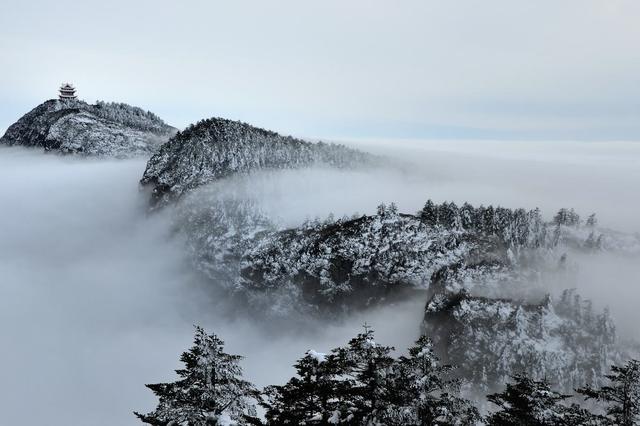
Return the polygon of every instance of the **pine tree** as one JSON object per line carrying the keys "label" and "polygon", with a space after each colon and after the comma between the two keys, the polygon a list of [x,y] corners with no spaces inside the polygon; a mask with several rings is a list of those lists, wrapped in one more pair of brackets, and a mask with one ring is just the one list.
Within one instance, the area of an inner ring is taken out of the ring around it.
{"label": "pine tree", "polygon": [[592,228],[597,226],[598,221],[595,213],[594,213],[590,215],[589,215],[586,221],[586,224],[587,226]]}
{"label": "pine tree", "polygon": [[454,202],[448,203],[444,202],[441,206],[439,210],[439,223],[448,229],[459,229],[461,226],[461,222],[459,210],[457,206]]}
{"label": "pine tree", "polygon": [[581,222],[580,216],[577,213],[572,207],[569,211],[569,221],[568,225],[573,226],[579,226]]}
{"label": "pine tree", "polygon": [[557,225],[572,226],[578,226],[580,223],[580,217],[573,208],[571,209],[561,208],[554,217],[553,223]]}
{"label": "pine tree", "polygon": [[261,404],[266,410],[265,416],[269,424],[289,424],[293,425],[304,424],[310,425],[315,424],[326,424],[335,409],[332,399],[341,388],[341,384],[336,377],[336,372],[331,357],[314,351],[308,351],[295,365],[297,376],[290,379],[284,386],[268,386],[264,391],[265,398]]}
{"label": "pine tree", "polygon": [[640,361],[636,360],[631,360],[621,367],[615,365],[611,367],[611,373],[605,376],[610,381],[610,385],[599,388],[586,387],[576,390],[588,399],[598,400],[606,405],[606,412],[608,420],[612,424],[623,426],[631,426],[640,424]]}
{"label": "pine tree", "polygon": [[527,220],[528,222],[528,238],[527,243],[528,247],[535,248],[539,248],[545,244],[546,234],[546,228],[544,225],[541,213],[539,208],[529,211]]}
{"label": "pine tree", "polygon": [[461,223],[462,228],[466,230],[470,230],[474,228],[475,224],[475,218],[476,212],[472,205],[466,202],[465,202],[460,209],[460,213]]}
{"label": "pine tree", "polygon": [[569,408],[559,403],[570,397],[559,393],[552,390],[546,381],[535,381],[522,374],[517,374],[512,377],[513,382],[508,384],[503,392],[489,395],[487,399],[498,406],[499,410],[489,415],[487,419],[487,426],[537,426],[565,425],[564,420]]}
{"label": "pine tree", "polygon": [[556,214],[553,219],[553,223],[557,225],[568,225],[569,221],[569,213],[567,209],[565,208],[561,208]]}
{"label": "pine tree", "polygon": [[454,366],[442,365],[434,352],[432,341],[424,335],[409,350],[408,356],[401,356],[398,360],[395,373],[395,394],[398,398],[398,405],[388,410],[388,415],[391,419],[384,424],[396,424],[421,426],[431,425],[435,426],[450,425],[475,425],[480,419],[478,411],[469,401],[459,397],[460,381],[451,377]]}
{"label": "pine tree", "polygon": [[335,366],[337,374],[342,378],[342,383],[336,395],[337,405],[331,420],[349,424],[377,424],[379,418],[383,416],[386,409],[395,397],[391,380],[394,362],[390,354],[394,348],[375,343],[373,330],[365,325],[365,330],[350,341],[346,347],[337,348],[332,351],[331,359]]}
{"label": "pine tree", "polygon": [[495,234],[496,226],[495,208],[490,204],[483,212],[482,222],[482,226],[480,229],[484,232],[488,234]]}
{"label": "pine tree", "polygon": [[435,226],[439,224],[439,207],[433,203],[433,201],[429,199],[423,208],[419,213],[421,220],[430,226]]}
{"label": "pine tree", "polygon": [[237,355],[231,355],[224,352],[224,342],[214,334],[208,335],[201,327],[196,327],[194,345],[186,352],[182,353],[181,360],[186,367],[175,371],[181,379],[171,383],[162,383],[145,385],[160,399],[158,405],[153,412],[146,414],[134,413],[142,422],[160,426],[176,425],[197,426],[224,424],[231,422],[240,425],[259,424],[252,401],[258,398],[258,392],[252,384],[242,379],[242,370],[239,364],[241,357]]}

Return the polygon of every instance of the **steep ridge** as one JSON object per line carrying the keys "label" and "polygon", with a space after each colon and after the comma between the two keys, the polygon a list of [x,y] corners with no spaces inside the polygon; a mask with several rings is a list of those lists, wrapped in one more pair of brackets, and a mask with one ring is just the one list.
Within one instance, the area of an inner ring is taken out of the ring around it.
{"label": "steep ridge", "polygon": [[312,143],[288,136],[282,136],[274,132],[254,127],[245,123],[219,118],[211,118],[197,123],[178,133],[165,144],[160,149],[149,161],[141,181],[142,185],[152,187],[152,204],[157,206],[179,198],[186,193],[200,186],[237,173],[244,173],[262,169],[292,169],[316,165],[343,168],[374,162],[374,156],[340,145],[321,143]]}
{"label": "steep ridge", "polygon": [[74,99],[65,100],[49,100],[33,109],[8,128],[0,143],[11,146],[41,147],[48,151],[55,151],[61,153],[122,158],[149,155],[156,150],[159,145],[169,139],[177,131],[152,113],[125,104],[97,102],[93,105]]}

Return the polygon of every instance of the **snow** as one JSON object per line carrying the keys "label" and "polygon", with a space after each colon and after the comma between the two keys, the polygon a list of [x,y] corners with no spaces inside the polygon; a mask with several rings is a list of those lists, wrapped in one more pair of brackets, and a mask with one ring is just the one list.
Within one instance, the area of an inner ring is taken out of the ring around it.
{"label": "snow", "polygon": [[327,355],[324,353],[318,352],[312,349],[307,351],[307,354],[313,358],[318,362],[321,363],[325,361]]}
{"label": "snow", "polygon": [[238,423],[232,420],[228,413],[224,412],[223,413],[215,417],[216,421],[217,421],[216,425],[219,426],[234,426],[238,424]]}

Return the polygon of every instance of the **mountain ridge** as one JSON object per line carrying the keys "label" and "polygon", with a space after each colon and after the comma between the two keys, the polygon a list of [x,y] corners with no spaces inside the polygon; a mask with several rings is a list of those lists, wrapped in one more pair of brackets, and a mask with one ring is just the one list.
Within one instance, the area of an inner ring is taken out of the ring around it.
{"label": "mountain ridge", "polygon": [[243,122],[215,117],[202,120],[179,132],[160,148],[150,159],[140,182],[143,187],[152,187],[152,205],[158,206],[180,198],[184,194],[196,188],[237,173],[248,173],[255,170],[270,169],[291,169],[316,165],[339,168],[343,168],[372,163],[375,156],[341,145],[320,142],[314,143],[253,126]]}

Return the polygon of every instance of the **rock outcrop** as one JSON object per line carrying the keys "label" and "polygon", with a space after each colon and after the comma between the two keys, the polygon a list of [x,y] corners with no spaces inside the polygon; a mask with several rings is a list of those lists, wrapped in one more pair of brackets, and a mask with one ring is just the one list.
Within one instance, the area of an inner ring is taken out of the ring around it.
{"label": "rock outcrop", "polygon": [[9,127],[4,136],[0,139],[0,143],[11,146],[41,147],[48,151],[54,151],[66,154],[73,154],[122,158],[149,155],[156,150],[158,146],[169,139],[177,131],[152,113],[124,104],[98,102],[93,105],[77,100],[49,100],[30,111]]}

